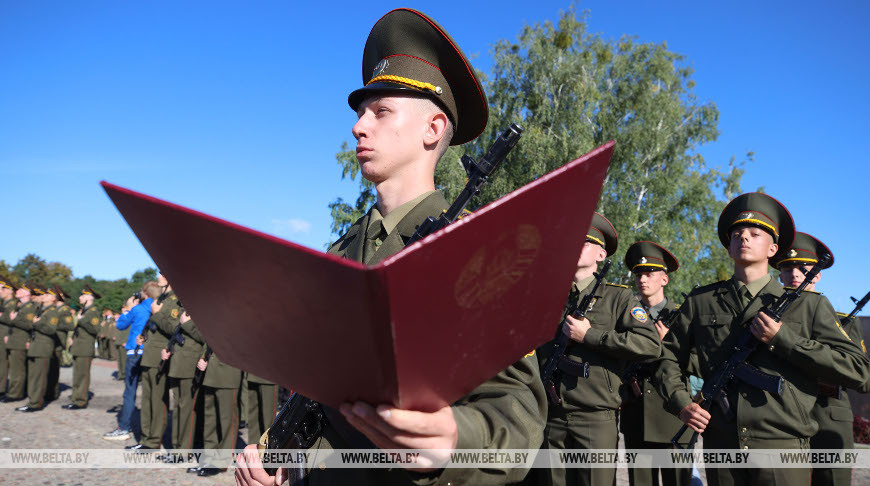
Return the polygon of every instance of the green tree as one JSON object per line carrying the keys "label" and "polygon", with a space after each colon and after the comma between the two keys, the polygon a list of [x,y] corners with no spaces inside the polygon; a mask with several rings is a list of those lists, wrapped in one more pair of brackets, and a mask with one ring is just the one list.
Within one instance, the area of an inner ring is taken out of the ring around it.
{"label": "green tree", "polygon": [[[715,229],[717,218],[726,201],[739,192],[744,163],[731,160],[724,169],[709,166],[697,151],[698,147],[717,138],[718,108],[711,102],[700,102],[693,93],[692,70],[685,57],[668,50],[666,43],[641,43],[628,35],[613,41],[588,32],[586,14],[578,17],[574,9],[561,13],[557,23],[546,22],[524,27],[515,41],[499,40],[492,49],[493,69],[485,83],[489,98],[490,120],[486,131],[474,142],[448,151],[436,170],[436,183],[450,201],[461,189],[466,178],[458,159],[463,151],[480,158],[498,132],[513,121],[525,127],[523,138],[500,170],[473,204],[478,207],[494,200],[613,139],[617,143],[597,209],[613,222],[622,240],[608,280],[629,284],[632,278],[622,262],[626,248],[634,241],[653,240],[670,249],[681,262],[681,270],[672,276],[670,292],[688,291],[695,282],[709,282],[730,276],[731,263],[718,241]],[[360,195],[353,205],[339,199],[331,204],[334,232],[339,235],[375,201],[373,186],[359,177],[359,166],[345,143],[337,156],[343,175],[360,181]]]}

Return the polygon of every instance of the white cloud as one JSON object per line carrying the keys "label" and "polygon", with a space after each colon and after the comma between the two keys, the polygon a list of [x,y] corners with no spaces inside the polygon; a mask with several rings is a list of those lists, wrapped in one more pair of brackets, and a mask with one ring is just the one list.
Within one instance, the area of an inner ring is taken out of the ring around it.
{"label": "white cloud", "polygon": [[274,232],[279,235],[308,234],[311,228],[311,223],[305,220],[296,218],[291,218],[289,219],[273,219],[272,222]]}

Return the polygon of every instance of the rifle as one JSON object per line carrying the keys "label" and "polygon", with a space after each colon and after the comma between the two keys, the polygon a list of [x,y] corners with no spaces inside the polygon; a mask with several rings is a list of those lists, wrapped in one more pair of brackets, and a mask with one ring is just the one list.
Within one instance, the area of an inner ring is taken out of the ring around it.
{"label": "rifle", "polygon": [[[718,403],[726,415],[732,414],[726,395],[726,388],[734,378],[772,393],[782,394],[785,383],[782,377],[765,373],[746,362],[750,354],[755,351],[760,343],[751,332],[748,325],[738,339],[732,350],[728,359],[714,371],[710,379],[706,380],[702,389],[693,400],[708,412],[714,400]],[[784,292],[770,307],[764,306],[761,311],[780,323],[782,316],[794,301],[798,299],[806,287],[829,261],[831,255],[823,255],[806,275],[802,283],[795,289]],[[670,442],[677,448],[682,449],[678,441],[688,428],[688,424],[684,424]],[[694,431],[687,448],[693,449],[699,433]]]}
{"label": "rifle", "polygon": [[[467,155],[462,156],[461,161],[468,177],[467,183],[455,201],[438,218],[428,217],[405,244],[407,246],[453,223],[463,211],[473,197],[479,193],[482,187],[515,146],[522,135],[523,130],[519,125],[512,123],[496,139],[479,162]],[[308,449],[321,434],[324,421],[324,414],[321,405],[317,402],[294,392],[280,409],[266,435],[266,443],[258,445],[261,452],[278,449]],[[304,476],[304,465],[299,465],[293,472],[300,481]],[[277,467],[263,467],[269,475],[275,475]],[[295,483],[291,477],[290,484]]]}
{"label": "rifle", "polygon": [[181,324],[178,324],[173,334],[170,338],[166,348],[170,354],[170,358],[161,361],[159,365],[156,377],[156,381],[159,381],[162,376],[167,374],[169,370],[169,366],[171,358],[171,355],[174,351],[176,343],[183,346],[185,341],[184,337],[181,330]]}
{"label": "rifle", "polygon": [[[203,382],[205,374],[205,371],[201,370],[197,368],[195,372],[192,384],[191,391],[194,397],[201,386]],[[205,352],[202,359],[208,362],[213,352],[212,348],[206,344]]]}
{"label": "rifle", "polygon": [[474,196],[480,193],[482,186],[488,182],[489,178],[498,168],[522,136],[523,129],[517,124],[511,123],[509,127],[501,134],[497,138],[482,159],[478,162],[466,154],[460,158],[469,180],[462,191],[452,205],[437,218],[429,217],[419,226],[417,230],[406,243],[407,246],[447,226],[456,220]]}
{"label": "rifle", "polygon": [[[567,360],[564,356],[570,338],[562,332],[566,319],[559,324],[553,353],[545,365],[542,372],[542,378],[549,402],[554,405],[561,405],[562,401],[558,393],[558,385],[562,374],[557,371],[559,364]],[[595,283],[591,291],[584,296],[577,306],[570,305],[566,316],[570,315],[576,319],[585,318],[593,303],[594,296],[613,263],[608,259],[600,271],[594,273]],[[577,363],[572,361],[567,365],[574,365],[577,375],[587,379],[589,374],[589,363]],[[569,302],[576,302],[576,297]]]}
{"label": "rifle", "polygon": [[853,319],[863,308],[870,300],[870,290],[860,301],[855,299],[854,297],[849,297],[856,305],[850,313],[845,317],[841,319],[841,324],[845,325]]}
{"label": "rifle", "polygon": [[[623,381],[627,383],[636,399],[643,397],[643,391],[640,385],[640,379],[647,378],[651,375],[649,368],[650,362],[632,362],[625,370],[623,374]],[[680,313],[678,308],[673,310],[666,310],[665,316],[659,315],[657,321],[660,321],[666,328],[670,329],[671,325],[675,322]],[[688,298],[688,294],[682,293],[684,300]]]}

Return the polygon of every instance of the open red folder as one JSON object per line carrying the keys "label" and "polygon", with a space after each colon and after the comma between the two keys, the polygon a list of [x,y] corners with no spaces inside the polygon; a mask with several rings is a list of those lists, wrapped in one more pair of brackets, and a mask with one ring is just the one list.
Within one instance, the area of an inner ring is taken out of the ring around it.
{"label": "open red folder", "polygon": [[613,151],[613,141],[542,177],[373,266],[342,259],[105,182],[101,185],[167,279],[221,360],[334,407],[343,402],[360,400],[373,404],[390,403],[405,409],[433,411],[453,402],[553,337]]}

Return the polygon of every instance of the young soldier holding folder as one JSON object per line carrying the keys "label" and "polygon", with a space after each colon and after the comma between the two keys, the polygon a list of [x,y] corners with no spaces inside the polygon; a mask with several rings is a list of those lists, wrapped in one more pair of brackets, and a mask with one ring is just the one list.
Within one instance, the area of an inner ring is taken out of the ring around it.
{"label": "young soldier holding folder", "polygon": [[[449,205],[434,184],[434,168],[449,145],[459,145],[475,139],[485,127],[488,115],[486,99],[481,85],[465,56],[442,28],[422,13],[407,9],[395,9],[379,20],[371,31],[363,53],[363,87],[351,93],[348,102],[359,118],[352,131],[357,141],[357,157],[364,177],[375,184],[379,202],[329,249],[330,253],[372,265],[400,251],[417,226],[429,216],[437,216]],[[424,449],[525,449],[538,447],[543,437],[546,403],[536,359],[530,354],[451,405],[431,413],[398,409],[386,404],[344,403],[338,411],[324,406],[328,421],[312,450],[339,448]],[[527,474],[525,469],[495,466],[487,469],[441,469],[442,464],[433,464],[430,470],[378,469],[365,470],[333,469],[307,471],[309,484],[428,484],[433,483],[502,484],[518,482]],[[282,468],[277,478],[268,476],[256,463],[246,463],[242,454],[235,474],[238,485],[280,484],[288,477]],[[256,452],[256,445],[247,447],[248,457]]]}

